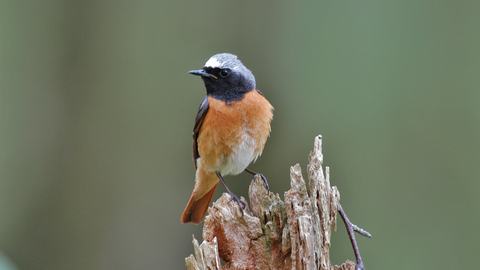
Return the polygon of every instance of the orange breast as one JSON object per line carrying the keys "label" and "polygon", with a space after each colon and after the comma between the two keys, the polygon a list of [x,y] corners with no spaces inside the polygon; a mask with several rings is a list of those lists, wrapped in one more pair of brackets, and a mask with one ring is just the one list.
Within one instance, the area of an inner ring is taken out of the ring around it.
{"label": "orange breast", "polygon": [[207,171],[212,171],[219,172],[223,175],[240,173],[254,160],[261,154],[270,131],[270,123],[273,117],[273,108],[269,102],[261,95],[255,89],[246,94],[242,100],[234,102],[228,104],[223,101],[208,97],[209,109],[199,132],[197,142],[200,157],[196,164]]}

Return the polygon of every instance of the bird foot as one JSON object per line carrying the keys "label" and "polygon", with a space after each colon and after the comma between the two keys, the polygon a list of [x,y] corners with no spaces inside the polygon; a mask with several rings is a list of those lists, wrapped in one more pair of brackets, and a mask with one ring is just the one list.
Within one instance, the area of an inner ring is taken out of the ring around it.
{"label": "bird foot", "polygon": [[243,211],[245,209],[246,205],[243,201],[242,201],[231,191],[230,190],[226,184],[223,178],[220,174],[221,173],[216,173],[217,176],[220,180],[224,186],[231,197],[231,199],[227,202],[229,203],[233,200],[235,200],[239,206],[242,213],[242,218],[244,213]]}
{"label": "bird foot", "polygon": [[255,179],[258,176],[262,179],[268,192],[270,192],[269,186],[267,180],[263,174],[257,173],[252,171],[247,168],[246,167],[245,172],[247,172],[254,176]]}
{"label": "bird foot", "polygon": [[229,203],[233,200],[235,200],[237,203],[242,213],[242,217],[243,217],[245,206],[246,208],[246,204],[239,198],[234,194],[232,193],[230,193],[231,199],[227,202]]}

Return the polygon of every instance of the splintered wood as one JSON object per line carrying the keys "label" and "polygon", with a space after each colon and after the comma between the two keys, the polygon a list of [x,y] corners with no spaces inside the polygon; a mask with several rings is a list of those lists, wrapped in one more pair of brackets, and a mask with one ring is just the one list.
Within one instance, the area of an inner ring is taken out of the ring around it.
{"label": "splintered wood", "polygon": [[233,201],[229,203],[230,197],[226,192],[213,205],[209,210],[209,215],[205,218],[203,232],[203,243],[199,245],[197,239],[193,239],[195,254],[186,258],[186,266],[188,270],[212,270],[255,269],[262,270],[305,269],[340,270],[355,269],[355,263],[348,260],[340,266],[331,266],[329,252],[332,228],[336,230],[336,214],[338,210],[340,195],[336,187],[330,187],[329,170],[327,166],[324,175],[323,168],[322,140],[319,135],[315,140],[314,149],[309,156],[309,164],[307,168],[309,181],[308,189],[298,164],[290,168],[291,189],[284,193],[285,203],[280,199],[279,195],[268,192],[261,178],[257,176],[252,182],[249,189],[250,208],[246,207],[243,216],[238,204]]}

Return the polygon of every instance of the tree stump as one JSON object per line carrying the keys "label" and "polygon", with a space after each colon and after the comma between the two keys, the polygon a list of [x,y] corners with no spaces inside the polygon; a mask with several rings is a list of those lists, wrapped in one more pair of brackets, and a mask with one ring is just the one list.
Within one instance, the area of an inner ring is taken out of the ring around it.
{"label": "tree stump", "polygon": [[243,213],[236,202],[229,202],[230,197],[226,192],[217,200],[209,210],[209,215],[205,218],[203,232],[203,242],[200,246],[194,237],[193,242],[195,254],[186,258],[186,266],[188,270],[210,270],[257,269],[261,270],[306,269],[338,270],[355,269],[356,264],[348,260],[340,266],[331,266],[329,252],[332,228],[336,231],[336,217],[340,198],[340,194],[335,186],[330,187],[329,167],[325,167],[325,174],[322,167],[323,161],[321,136],[316,136],[314,145],[314,149],[309,156],[309,164],[307,168],[309,181],[308,189],[298,164],[290,168],[291,189],[284,193],[285,203],[280,199],[279,195],[268,192],[262,179],[258,175],[251,183],[249,189],[250,209],[243,196],[241,200],[247,205]]}

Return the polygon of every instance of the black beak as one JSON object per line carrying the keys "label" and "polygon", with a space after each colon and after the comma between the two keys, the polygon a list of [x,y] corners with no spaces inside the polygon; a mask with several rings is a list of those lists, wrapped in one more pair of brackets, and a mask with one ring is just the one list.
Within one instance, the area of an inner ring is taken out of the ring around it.
{"label": "black beak", "polygon": [[212,77],[216,79],[217,79],[217,77],[204,71],[203,69],[199,70],[192,70],[187,73],[191,74],[204,77]]}

